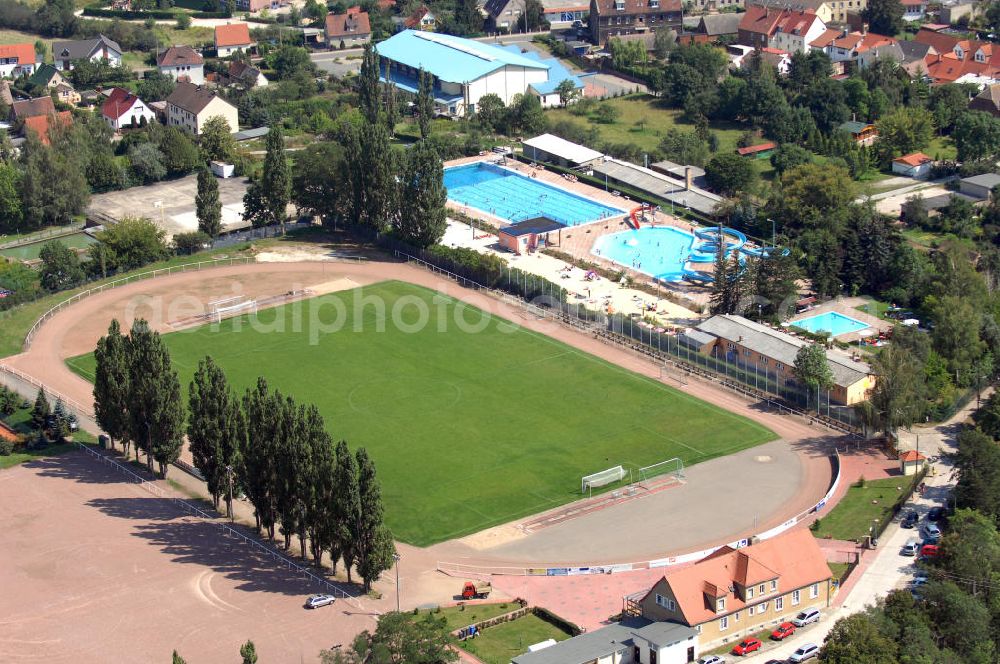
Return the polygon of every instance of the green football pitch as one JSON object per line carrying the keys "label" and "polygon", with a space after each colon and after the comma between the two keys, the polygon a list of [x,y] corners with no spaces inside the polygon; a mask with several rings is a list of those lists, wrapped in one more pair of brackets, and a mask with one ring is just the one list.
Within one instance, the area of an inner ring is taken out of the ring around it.
{"label": "green football pitch", "polygon": [[[389,525],[399,540],[422,546],[465,535],[579,499],[581,477],[619,464],[633,469],[679,456],[687,466],[761,444],[777,437],[763,426],[500,318],[492,317],[481,331],[459,329],[454,317],[457,302],[427,289],[399,282],[386,282],[261,311],[252,327],[246,317],[164,336],[185,392],[200,358],[211,354],[240,393],[263,374],[271,387],[318,406],[334,439],[346,439],[352,447],[366,446],[376,463],[384,494]],[[310,312],[329,324],[342,304],[343,329],[317,336]],[[67,361],[70,367],[85,378],[93,378],[94,358],[87,354]],[[469,325],[482,321],[483,312],[463,304],[463,318]],[[418,301],[430,312],[428,325],[418,326]],[[384,302],[383,316],[373,301]]]}

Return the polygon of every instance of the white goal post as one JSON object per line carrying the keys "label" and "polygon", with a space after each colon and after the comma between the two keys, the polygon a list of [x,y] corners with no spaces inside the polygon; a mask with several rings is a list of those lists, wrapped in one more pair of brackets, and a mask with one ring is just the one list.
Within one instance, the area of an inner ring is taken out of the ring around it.
{"label": "white goal post", "polygon": [[643,467],[638,470],[638,484],[648,484],[649,481],[664,475],[671,475],[678,481],[685,481],[685,475],[683,461],[677,457]]}
{"label": "white goal post", "polygon": [[620,465],[592,474],[583,477],[581,484],[581,493],[587,493],[589,489],[603,486],[620,481],[626,476],[626,470]]}
{"label": "white goal post", "polygon": [[233,304],[229,304],[226,306],[216,306],[210,315],[212,322],[221,323],[222,318],[231,316],[248,309],[253,314],[257,314],[257,303],[256,299],[245,298]]}

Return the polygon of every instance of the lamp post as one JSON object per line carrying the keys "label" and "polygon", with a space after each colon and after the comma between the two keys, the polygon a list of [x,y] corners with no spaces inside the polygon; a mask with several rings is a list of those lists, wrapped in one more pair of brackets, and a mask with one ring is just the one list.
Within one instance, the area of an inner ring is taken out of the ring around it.
{"label": "lamp post", "polygon": [[231,464],[227,464],[226,468],[227,474],[228,484],[227,507],[227,511],[232,524],[234,520],[234,514],[232,508],[233,491],[232,478],[233,467]]}
{"label": "lamp post", "polygon": [[395,570],[396,582],[396,609],[397,613],[400,612],[400,597],[399,574],[399,562],[401,558],[398,553],[394,553],[393,556]]}

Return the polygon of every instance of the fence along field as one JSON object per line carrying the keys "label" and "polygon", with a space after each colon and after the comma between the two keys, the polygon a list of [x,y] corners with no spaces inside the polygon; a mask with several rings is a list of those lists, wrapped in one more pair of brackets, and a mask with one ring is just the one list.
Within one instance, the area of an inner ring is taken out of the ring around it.
{"label": "fence along field", "polygon": [[[265,375],[271,387],[318,406],[333,437],[367,448],[377,464],[390,525],[398,539],[422,546],[471,533],[580,499],[580,477],[619,463],[638,468],[678,456],[686,466],[771,441],[777,437],[765,427],[522,327],[509,333],[510,324],[495,316],[480,333],[463,332],[452,324],[444,333],[433,323],[416,332],[403,332],[387,321],[384,332],[375,331],[375,309],[362,309],[363,332],[354,332],[353,290],[313,298],[331,305],[338,299],[349,316],[340,332],[318,336],[318,343],[310,346],[308,325],[292,327],[293,312],[310,301],[260,311],[256,317],[265,326],[284,318],[285,333],[254,332],[243,317],[164,336],[185,391],[201,356],[213,355],[239,393]],[[455,302],[433,291],[401,282],[385,282],[362,288],[364,298],[382,298],[388,312],[400,298],[423,300],[435,314],[442,305],[451,321]],[[94,362],[91,354],[67,362],[81,376],[92,379]],[[477,309],[466,307],[465,320],[475,322]]]}

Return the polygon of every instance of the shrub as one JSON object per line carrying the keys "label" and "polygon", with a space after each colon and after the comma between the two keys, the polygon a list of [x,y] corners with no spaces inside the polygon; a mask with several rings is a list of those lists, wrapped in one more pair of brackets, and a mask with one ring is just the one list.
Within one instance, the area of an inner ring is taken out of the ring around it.
{"label": "shrub", "polygon": [[14,446],[12,442],[4,439],[0,441],[0,456],[9,456],[13,451]]}

